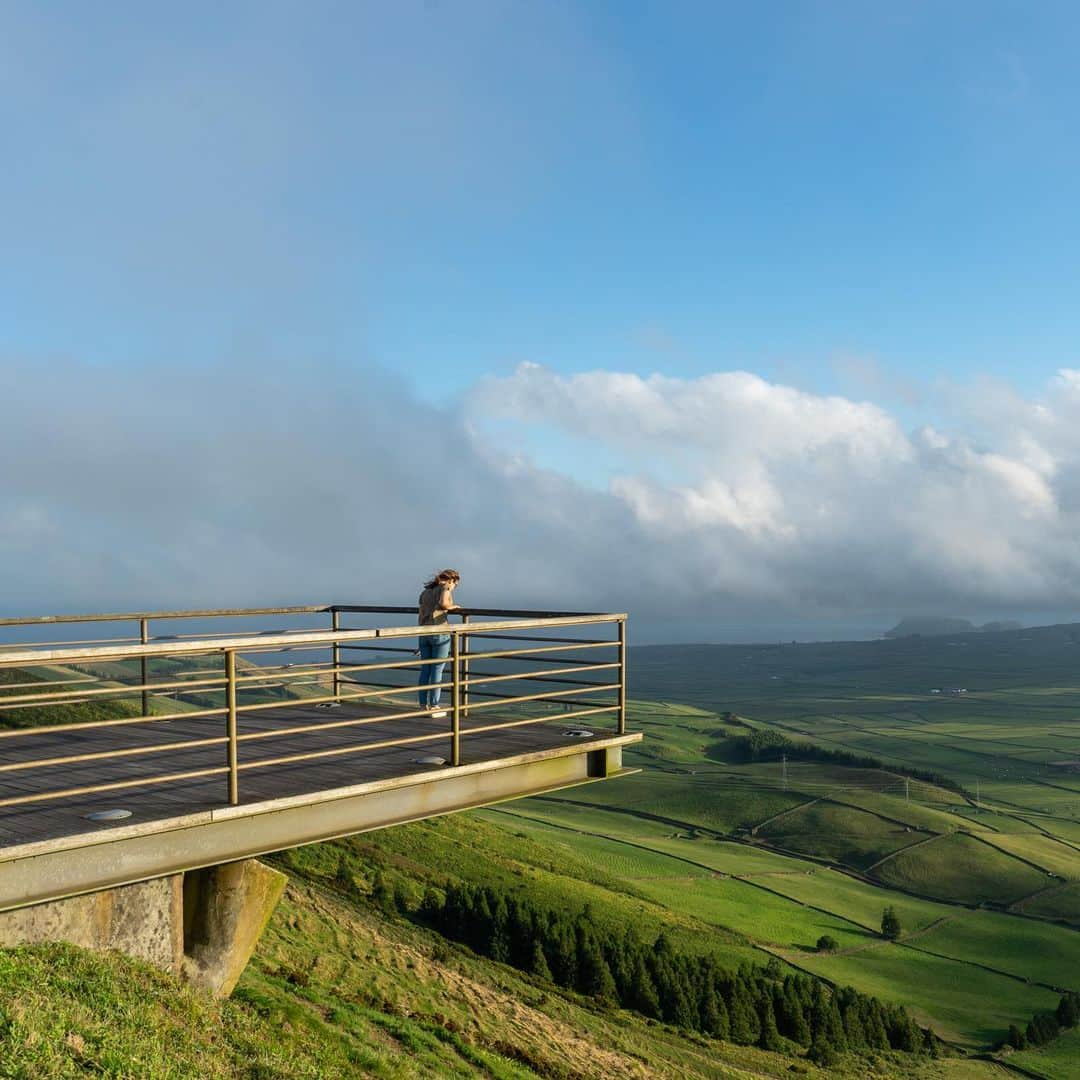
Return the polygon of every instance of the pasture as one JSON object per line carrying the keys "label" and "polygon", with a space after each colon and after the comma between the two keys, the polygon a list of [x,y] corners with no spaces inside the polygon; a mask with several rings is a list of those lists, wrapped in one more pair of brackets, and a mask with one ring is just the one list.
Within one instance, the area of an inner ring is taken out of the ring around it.
{"label": "pasture", "polygon": [[[737,935],[801,968],[911,1006],[946,1038],[966,1047],[988,1048],[1037,1009],[1054,1008],[1059,988],[1077,988],[1080,954],[1080,923],[1080,777],[1059,763],[1080,759],[1080,680],[1073,682],[1080,627],[970,636],[952,646],[934,639],[808,645],[661,647],[632,650],[632,691],[652,701],[632,702],[631,723],[648,737],[626,762],[644,769],[640,776],[521,803],[495,816],[522,829],[555,828],[546,838],[571,854],[578,850],[660,908]],[[785,754],[758,760],[746,757],[747,736],[759,730],[779,732],[793,744]],[[884,905],[896,906],[904,930],[898,942],[886,943],[878,933]],[[838,951],[818,954],[813,946],[822,933],[837,939]]]}

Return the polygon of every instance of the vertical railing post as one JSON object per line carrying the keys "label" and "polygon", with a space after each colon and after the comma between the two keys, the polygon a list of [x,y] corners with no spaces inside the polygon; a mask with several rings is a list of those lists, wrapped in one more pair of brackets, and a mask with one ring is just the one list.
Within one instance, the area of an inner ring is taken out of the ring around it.
{"label": "vertical railing post", "polygon": [[[340,664],[340,645],[335,641],[332,646],[332,658],[333,678],[332,688],[333,696],[335,701],[340,701],[340,676],[339,672]],[[335,634],[340,630],[340,613],[335,609],[332,613],[332,629]]]}
{"label": "vertical railing post", "polygon": [[236,672],[236,652],[230,649],[225,652],[226,695],[227,717],[228,800],[230,805],[237,805],[239,801],[238,792],[238,758],[237,725]]}
{"label": "vertical railing post", "polygon": [[619,687],[618,692],[618,734],[625,734],[626,730],[626,625],[625,620],[619,619],[618,624]]}
{"label": "vertical railing post", "polygon": [[461,666],[460,631],[451,633],[452,687],[451,744],[451,766],[461,765],[460,750],[461,686]]}
{"label": "vertical railing post", "polygon": [[[140,658],[141,683],[144,688],[142,694],[142,715],[149,716],[150,693],[145,689],[148,683],[148,658],[145,654]],[[145,618],[140,618],[140,642],[145,645],[149,642],[149,620]]]}
{"label": "vertical railing post", "polygon": [[[462,637],[460,653],[462,658],[461,663],[461,713],[463,717],[468,717],[469,686],[469,661],[468,656],[470,644],[470,640],[467,630],[462,629],[461,633]],[[468,613],[461,616],[463,626],[467,626],[469,619]]]}

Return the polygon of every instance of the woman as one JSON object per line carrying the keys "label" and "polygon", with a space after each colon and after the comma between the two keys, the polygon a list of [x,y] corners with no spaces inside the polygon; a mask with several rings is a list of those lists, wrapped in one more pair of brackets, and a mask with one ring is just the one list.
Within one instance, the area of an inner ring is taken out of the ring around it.
{"label": "woman", "polygon": [[[446,710],[438,710],[441,693],[441,684],[450,648],[451,638],[450,634],[428,634],[419,638],[421,660],[435,660],[440,662],[422,664],[419,676],[419,703],[421,708],[435,710],[430,714],[434,719],[447,716]],[[447,614],[460,608],[454,603],[453,593],[461,578],[456,570],[444,569],[427,582],[419,598],[419,625],[447,625]]]}

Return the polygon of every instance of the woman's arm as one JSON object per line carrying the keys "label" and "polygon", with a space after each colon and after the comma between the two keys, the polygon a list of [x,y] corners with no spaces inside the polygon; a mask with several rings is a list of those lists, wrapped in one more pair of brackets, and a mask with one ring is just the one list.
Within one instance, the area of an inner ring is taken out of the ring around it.
{"label": "woman's arm", "polygon": [[453,600],[453,593],[451,589],[444,586],[439,596],[438,603],[438,610],[447,613],[458,609],[459,605],[455,604]]}

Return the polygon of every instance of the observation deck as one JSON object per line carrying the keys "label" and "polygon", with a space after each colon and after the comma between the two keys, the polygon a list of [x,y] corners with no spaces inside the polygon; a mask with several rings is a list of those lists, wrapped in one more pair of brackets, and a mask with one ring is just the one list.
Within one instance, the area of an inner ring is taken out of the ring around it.
{"label": "observation deck", "polygon": [[[0,620],[0,912],[226,863],[286,848],[626,774],[621,748],[642,738],[626,730],[626,615],[462,608],[448,626],[416,627],[414,608],[332,604],[276,608],[151,612]],[[424,662],[415,651],[419,636],[450,634],[438,710],[418,705],[416,680]]]}

